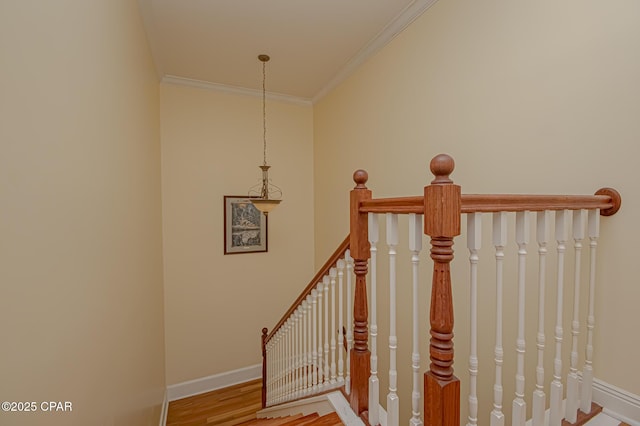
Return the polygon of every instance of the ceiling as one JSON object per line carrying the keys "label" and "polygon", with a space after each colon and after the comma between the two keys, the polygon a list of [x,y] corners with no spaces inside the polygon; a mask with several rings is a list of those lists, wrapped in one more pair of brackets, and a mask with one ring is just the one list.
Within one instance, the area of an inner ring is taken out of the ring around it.
{"label": "ceiling", "polygon": [[218,89],[253,93],[262,91],[262,63],[256,58],[260,54],[268,54],[271,58],[266,67],[268,92],[304,102],[316,101],[346,77],[372,54],[387,43],[437,0],[147,0],[138,0],[157,70],[163,81],[213,87]]}

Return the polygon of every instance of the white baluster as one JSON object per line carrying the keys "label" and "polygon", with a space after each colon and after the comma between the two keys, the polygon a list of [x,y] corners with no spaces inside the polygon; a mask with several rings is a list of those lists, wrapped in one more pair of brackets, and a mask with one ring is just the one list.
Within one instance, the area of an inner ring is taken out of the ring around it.
{"label": "white baluster", "polygon": [[318,380],[317,381],[319,391],[324,387],[323,378],[324,371],[323,354],[323,306],[323,283],[318,283],[316,287],[317,295],[317,362],[314,371],[317,371]]}
{"label": "white baluster", "polygon": [[470,381],[468,403],[469,403],[468,426],[477,426],[478,414],[477,382],[478,368],[477,343],[477,306],[478,302],[477,289],[478,261],[479,263],[478,251],[481,247],[482,234],[481,231],[481,221],[482,217],[480,213],[467,214],[467,244],[470,254],[469,260],[470,262],[470,346],[469,369]]}
{"label": "white baluster", "polygon": [[370,407],[375,408],[369,410],[369,424],[376,425],[379,423],[379,413],[377,407],[379,403],[379,379],[377,375],[377,364],[378,359],[377,352],[377,253],[377,244],[379,237],[379,232],[378,215],[371,212],[368,216],[368,237],[370,244],[370,291],[371,295],[370,300],[370,349],[371,353],[370,362],[369,395]]}
{"label": "white baluster", "polygon": [[529,211],[516,212],[516,240],[518,247],[518,335],[516,345],[517,358],[516,385],[515,396],[512,407],[512,425],[516,426],[524,426],[526,421],[525,383],[525,307],[526,254],[527,256],[526,245],[528,244],[530,228],[529,221]]}
{"label": "white baluster", "polygon": [[342,335],[344,328],[343,314],[344,306],[343,295],[344,297],[344,279],[345,261],[341,259],[337,261],[338,277],[338,334],[339,338],[338,361],[338,377],[337,379],[339,383],[344,383],[344,375],[343,340]]}
{"label": "white baluster", "polygon": [[561,381],[562,367],[563,316],[564,267],[564,261],[565,245],[567,238],[567,215],[565,210],[556,211],[555,226],[558,258],[557,271],[557,299],[555,335],[555,352],[553,380],[550,386],[550,403],[549,426],[560,426],[562,421],[563,414],[562,411],[563,385]]}
{"label": "white baluster", "polygon": [[545,337],[544,329],[545,321],[545,312],[546,260],[548,236],[548,211],[542,211],[537,213],[537,236],[539,260],[538,287],[538,317],[537,350],[536,389],[533,394],[532,426],[543,426],[546,407],[546,396],[544,390],[544,359]]}
{"label": "white baluster", "polygon": [[595,301],[596,257],[597,241],[599,234],[599,227],[600,211],[596,209],[588,211],[588,234],[590,241],[590,265],[588,315],[587,320],[587,341],[585,359],[585,365],[583,371],[583,377],[581,401],[581,410],[586,413],[591,413],[593,378],[593,369],[592,365],[593,349],[593,332],[595,325]]}
{"label": "white baluster", "polygon": [[294,399],[295,395],[295,388],[296,384],[295,379],[295,351],[294,353],[295,345],[295,312],[290,316],[289,343],[289,352],[288,356],[289,368],[289,399]]}
{"label": "white baluster", "polygon": [[502,368],[504,355],[502,342],[503,328],[503,271],[504,249],[507,239],[507,225],[505,212],[498,212],[493,214],[493,245],[495,246],[496,270],[496,324],[495,367],[494,400],[490,424],[492,426],[504,426],[504,414],[502,411],[503,391],[502,380]]}
{"label": "white baluster", "polygon": [[282,400],[286,402],[287,396],[287,384],[288,386],[287,379],[287,323],[285,322],[281,328],[282,332],[281,340],[282,350],[281,356],[282,372],[282,380],[281,384],[282,390]]}
{"label": "white baluster", "polygon": [[323,365],[324,373],[324,383],[325,387],[329,385],[330,377],[329,354],[329,301],[330,279],[329,275],[323,278],[324,302],[324,367]]}
{"label": "white baluster", "polygon": [[276,345],[277,345],[277,353],[276,357],[277,361],[277,370],[276,393],[276,401],[281,403],[282,397],[282,387],[283,375],[282,370],[283,372],[282,361],[282,329],[278,330]]}
{"label": "white baluster", "polygon": [[286,349],[287,371],[287,398],[288,400],[292,399],[293,395],[293,384],[294,386],[293,375],[294,371],[293,364],[293,318],[291,317],[287,320],[286,341]]}
{"label": "white baluster", "polygon": [[287,372],[288,368],[287,363],[287,322],[285,322],[281,328],[281,357],[280,355],[281,363],[281,396],[282,394],[281,400],[286,400],[287,394]]}
{"label": "white baluster", "polygon": [[305,380],[306,382],[306,348],[305,344],[306,326],[304,314],[305,312],[304,306],[305,302],[303,301],[300,307],[300,317],[299,340],[299,363],[300,367],[299,376],[299,396],[301,397],[305,395],[306,387]]}
{"label": "white baluster", "polygon": [[276,360],[275,343],[275,333],[269,343],[270,347],[268,360],[269,364],[268,368],[269,380],[269,398],[271,404],[275,401],[275,393],[274,395],[275,390],[274,385],[276,369],[275,358]]}
{"label": "white baluster", "polygon": [[280,343],[280,354],[278,358],[280,361],[280,384],[277,386],[280,390],[280,401],[284,401],[285,393],[285,373],[286,369],[285,362],[286,361],[284,353],[285,347],[285,338],[284,331],[283,327],[280,327],[280,338],[278,339]]}
{"label": "white baluster", "polygon": [[275,400],[274,395],[275,391],[274,384],[276,369],[275,358],[276,360],[276,355],[274,343],[275,343],[275,334],[270,341],[269,346],[270,344],[269,357],[269,369],[268,367],[269,373],[269,400],[272,405]]}
{"label": "white baluster", "polygon": [[337,382],[336,359],[336,332],[337,334],[336,325],[336,300],[335,289],[336,285],[337,269],[334,267],[330,269],[331,302],[331,334],[330,349],[331,353],[330,374],[330,383],[333,384]]}
{"label": "white baluster", "polygon": [[302,394],[306,395],[307,392],[308,382],[307,366],[309,365],[307,358],[308,353],[307,350],[308,347],[307,342],[309,336],[307,322],[309,321],[308,308],[308,304],[305,298],[300,306],[302,308],[300,312],[302,315],[302,325],[301,329],[302,337],[300,343],[302,347],[301,352],[302,369],[300,372],[302,383]]}
{"label": "white baluster", "polygon": [[294,394],[296,398],[302,397],[301,371],[302,367],[301,358],[301,336],[300,332],[301,328],[301,319],[300,306],[297,307],[294,313],[295,322],[294,331],[294,338],[295,342],[294,347],[294,369],[295,367],[294,380],[295,385],[294,388]]}
{"label": "white baluster", "polygon": [[288,335],[287,331],[288,325],[288,319],[283,325],[281,329],[282,331],[282,352],[281,356],[282,370],[282,400],[286,401],[288,396]]}
{"label": "white baluster", "polygon": [[398,218],[396,214],[386,214],[387,224],[386,233],[389,257],[389,297],[390,317],[389,340],[390,361],[389,368],[389,392],[387,396],[387,426],[397,426],[399,423],[399,401],[397,393],[397,367],[396,360],[397,344],[396,321],[396,247],[398,243]]}
{"label": "white baluster", "polygon": [[574,280],[574,299],[573,310],[572,333],[572,346],[570,358],[570,370],[567,379],[566,411],[565,416],[566,420],[573,424],[577,421],[578,401],[578,376],[577,372],[578,364],[578,354],[579,318],[579,305],[581,274],[581,261],[582,241],[584,237],[584,210],[575,210],[573,213],[573,232],[575,259]]}
{"label": "white baluster", "polygon": [[287,357],[288,341],[288,332],[287,334],[288,321],[282,326],[282,395],[283,395],[282,399],[285,401],[287,400],[288,382],[288,361]]}
{"label": "white baluster", "polygon": [[317,306],[319,294],[317,288],[312,291],[312,359],[312,391],[313,393],[317,392],[318,388],[318,311]]}
{"label": "white baluster", "polygon": [[276,402],[280,402],[282,395],[282,329],[279,329],[276,335],[276,381],[275,385],[276,389]]}
{"label": "white baluster", "polygon": [[410,426],[422,426],[420,403],[420,393],[422,385],[420,371],[419,334],[419,296],[418,292],[419,282],[419,257],[422,246],[423,229],[422,225],[424,216],[415,214],[409,214],[409,249],[412,255],[411,259],[412,265],[412,352],[412,366],[413,378],[412,401],[412,417],[410,420]]}
{"label": "white baluster", "polygon": [[353,260],[350,254],[350,250],[347,250],[345,254],[345,259],[347,266],[347,307],[346,312],[347,312],[346,335],[347,344],[346,363],[345,392],[349,395],[351,390],[350,371],[350,355],[353,345],[353,333],[352,329],[353,323],[353,307],[352,284],[353,269],[354,267]]}
{"label": "white baluster", "polygon": [[271,339],[267,344],[266,348],[267,370],[267,378],[266,382],[267,392],[267,397],[266,401],[267,405],[271,405],[271,389],[272,367],[272,360],[271,343]]}
{"label": "white baluster", "polygon": [[277,338],[275,334],[271,341],[271,381],[270,385],[271,391],[271,399],[272,403],[276,403],[277,391],[276,387],[277,371],[277,349],[276,342]]}
{"label": "white baluster", "polygon": [[277,400],[278,395],[277,391],[278,367],[278,336],[277,331],[272,339],[273,348],[272,353],[272,362],[273,366],[272,371],[273,371],[272,386],[273,392],[272,390],[274,404]]}
{"label": "white baluster", "polygon": [[313,329],[315,328],[313,324],[313,296],[309,295],[307,298],[307,394],[311,393],[313,386],[313,371],[314,367],[313,352]]}

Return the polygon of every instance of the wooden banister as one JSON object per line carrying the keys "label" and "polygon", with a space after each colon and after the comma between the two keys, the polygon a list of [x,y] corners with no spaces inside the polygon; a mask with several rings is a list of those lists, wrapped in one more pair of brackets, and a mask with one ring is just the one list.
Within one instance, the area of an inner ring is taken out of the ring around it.
{"label": "wooden banister", "polygon": [[386,213],[407,214],[411,213],[420,214],[424,213],[424,196],[414,196],[410,197],[386,198],[365,200],[361,202],[359,211],[362,213]]}
{"label": "wooden banister", "polygon": [[603,188],[594,195],[531,195],[509,194],[484,194],[480,195],[466,194],[461,195],[462,204],[461,213],[494,212],[507,211],[507,212],[530,211],[559,210],[600,209],[602,215],[612,215],[620,209],[621,199],[619,193],[611,188]]}
{"label": "wooden banister", "polygon": [[[353,310],[353,344],[348,356],[350,360],[346,383],[350,383],[350,389],[346,389],[351,407],[358,416],[366,422],[369,405],[377,409],[378,401],[369,402],[369,377],[371,369],[371,353],[368,346],[369,331],[366,275],[371,254],[368,233],[368,213],[423,214],[424,233],[432,238],[430,256],[433,262],[432,290],[430,304],[430,366],[424,377],[424,424],[431,426],[458,426],[460,422],[460,383],[453,370],[454,356],[453,334],[454,318],[450,264],[454,258],[453,251],[454,238],[460,234],[461,214],[469,213],[599,209],[602,216],[614,215],[621,206],[621,195],[612,188],[602,188],[593,195],[462,194],[460,186],[455,184],[448,176],[454,171],[454,161],[450,156],[442,154],[433,158],[429,167],[435,177],[431,184],[424,187],[424,193],[420,196],[372,199],[372,193],[366,186],[368,174],[360,169],[352,175],[356,185],[350,193],[350,233],[321,268],[270,332],[265,327],[262,331],[263,372],[263,406],[266,405],[267,350],[272,350],[267,345],[294,314],[301,315],[297,310],[309,297],[316,287],[346,253],[350,249],[355,279]],[[308,359],[307,375],[317,366]],[[305,331],[312,328],[309,322],[305,322]],[[325,316],[328,308],[325,304]]]}
{"label": "wooden banister", "polygon": [[[533,195],[521,194],[461,194],[461,213],[480,213],[506,211],[511,212],[528,211],[559,210],[600,209],[603,216],[609,216],[616,213],[619,209],[621,204],[621,196],[614,188],[602,188],[593,195]],[[359,212],[364,213],[371,213],[424,214],[424,197],[420,196],[407,197],[372,199],[361,202]]]}
{"label": "wooden banister", "polygon": [[351,256],[354,260],[355,288],[353,314],[354,324],[353,331],[354,345],[350,355],[351,375],[350,405],[358,416],[364,417],[368,409],[368,385],[370,370],[370,360],[371,354],[368,347],[368,319],[366,281],[366,277],[368,270],[368,260],[370,256],[370,244],[368,238],[368,214],[360,211],[360,205],[367,200],[371,199],[371,191],[365,186],[369,175],[363,170],[357,170],[353,176],[356,187],[350,192],[350,246]]}
{"label": "wooden banister", "polygon": [[312,291],[314,289],[318,282],[322,281],[323,277],[328,274],[331,268],[334,267],[339,259],[344,257],[347,249],[349,249],[350,240],[350,236],[348,235],[319,270],[309,283],[272,330],[265,339],[265,343],[269,341],[274,336],[277,331],[286,321],[296,309]]}

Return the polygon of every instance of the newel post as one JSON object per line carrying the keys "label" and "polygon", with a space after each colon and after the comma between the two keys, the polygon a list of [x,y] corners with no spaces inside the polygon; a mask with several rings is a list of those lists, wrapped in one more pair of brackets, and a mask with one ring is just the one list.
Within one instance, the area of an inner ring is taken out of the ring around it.
{"label": "newel post", "polygon": [[454,320],[450,267],[450,263],[453,259],[453,238],[460,234],[461,210],[461,186],[454,185],[449,176],[454,171],[454,160],[446,154],[441,154],[431,159],[430,168],[435,178],[424,190],[424,232],[431,237],[431,256],[434,265],[430,311],[430,370],[424,374],[424,423],[429,426],[460,426],[460,386],[459,379],[453,375],[454,350],[452,341]]}
{"label": "newel post", "polygon": [[263,328],[262,331],[261,343],[262,353],[262,394],[261,398],[262,404],[262,408],[266,408],[267,380],[267,369],[266,346],[266,341],[268,330],[267,328]]}
{"label": "newel post", "polygon": [[368,383],[370,371],[370,352],[368,346],[368,317],[366,283],[366,276],[368,269],[368,260],[370,256],[370,247],[368,239],[368,213],[360,213],[359,209],[360,203],[364,200],[372,199],[371,191],[365,185],[369,175],[363,170],[359,170],[354,173],[353,177],[356,187],[350,192],[350,253],[354,261],[355,283],[355,289],[353,315],[354,321],[353,333],[354,345],[350,355],[351,376],[350,405],[357,414],[361,415],[368,410]]}

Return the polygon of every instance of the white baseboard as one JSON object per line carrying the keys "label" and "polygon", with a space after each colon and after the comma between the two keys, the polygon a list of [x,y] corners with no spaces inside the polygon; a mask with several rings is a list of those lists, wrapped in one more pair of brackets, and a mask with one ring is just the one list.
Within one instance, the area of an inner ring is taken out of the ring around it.
{"label": "white baseboard", "polygon": [[169,400],[168,399],[168,393],[165,389],[163,403],[161,409],[161,414],[160,419],[159,426],[166,426],[167,415],[168,411]]}
{"label": "white baseboard", "polygon": [[640,396],[631,393],[598,379],[594,378],[593,387],[593,401],[602,406],[604,412],[610,416],[625,422],[633,426],[640,426]]}
{"label": "white baseboard", "polygon": [[168,401],[173,401],[195,395],[215,390],[256,379],[261,378],[262,374],[262,364],[259,364],[251,366],[214,375],[167,386],[167,393]]}

